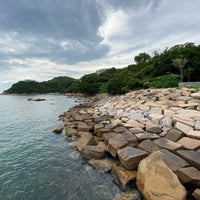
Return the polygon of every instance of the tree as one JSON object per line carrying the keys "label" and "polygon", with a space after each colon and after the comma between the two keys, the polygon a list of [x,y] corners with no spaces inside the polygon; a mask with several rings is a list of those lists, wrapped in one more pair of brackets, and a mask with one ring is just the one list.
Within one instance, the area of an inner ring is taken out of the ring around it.
{"label": "tree", "polygon": [[179,68],[181,74],[180,75],[180,82],[183,82],[183,69],[188,61],[186,58],[177,58],[172,60],[174,66],[178,68]]}
{"label": "tree", "polygon": [[136,63],[137,64],[144,64],[150,60],[151,59],[150,55],[144,52],[145,53],[140,53],[139,55],[135,56],[134,60]]}

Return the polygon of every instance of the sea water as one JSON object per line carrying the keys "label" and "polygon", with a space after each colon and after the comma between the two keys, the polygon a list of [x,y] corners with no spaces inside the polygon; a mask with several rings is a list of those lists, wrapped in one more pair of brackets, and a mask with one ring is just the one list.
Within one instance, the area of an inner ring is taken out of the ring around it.
{"label": "sea water", "polygon": [[[87,165],[81,157],[71,156],[76,154],[75,149],[69,145],[69,141],[66,140],[64,133],[60,135],[56,135],[52,131],[55,127],[63,123],[58,120],[58,116],[76,104],[75,99],[66,97],[61,95],[0,95],[0,200],[106,200],[113,199],[116,194],[120,192],[119,188],[113,182],[110,176],[93,169]],[[38,102],[34,101],[27,101],[28,98],[44,98],[47,100]]]}

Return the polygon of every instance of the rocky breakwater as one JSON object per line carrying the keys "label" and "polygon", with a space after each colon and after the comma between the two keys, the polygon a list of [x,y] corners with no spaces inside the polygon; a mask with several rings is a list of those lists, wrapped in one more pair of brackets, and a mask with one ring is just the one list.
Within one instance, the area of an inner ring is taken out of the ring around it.
{"label": "rocky breakwater", "polygon": [[138,188],[147,200],[151,200],[155,199],[178,200],[194,198],[199,200],[200,192],[200,108],[200,91],[193,89],[181,88],[183,89],[152,89],[135,91],[119,96],[99,95],[90,99],[89,103],[77,106],[60,116],[63,121],[66,128],[65,134],[73,140],[78,139],[75,143],[76,148],[87,158],[90,165],[105,172],[110,172],[116,181],[125,187],[132,181],[136,181]]}

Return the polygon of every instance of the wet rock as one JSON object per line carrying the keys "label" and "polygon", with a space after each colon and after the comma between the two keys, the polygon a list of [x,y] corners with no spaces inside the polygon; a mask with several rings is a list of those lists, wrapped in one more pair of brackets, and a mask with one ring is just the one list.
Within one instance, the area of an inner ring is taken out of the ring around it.
{"label": "wet rock", "polygon": [[71,158],[74,159],[78,159],[80,157],[80,153],[77,151],[75,151],[69,154],[70,159]]}
{"label": "wet rock", "polygon": [[181,185],[177,177],[165,163],[163,160],[162,156],[159,152],[155,152],[148,157],[142,160],[139,165],[138,169],[137,178],[137,186],[139,190],[140,190],[147,200],[152,200],[156,199],[165,200],[163,199],[170,200],[186,200],[186,192],[185,188]]}
{"label": "wet rock", "polygon": [[47,100],[43,98],[35,98],[37,99],[33,99],[33,101],[38,101],[38,102]]}
{"label": "wet rock", "polygon": [[126,146],[128,143],[121,134],[118,134],[114,136],[109,139],[108,140],[108,147],[107,149],[110,154],[114,157],[116,157],[118,149],[120,149]]}
{"label": "wet rock", "polygon": [[85,158],[90,159],[103,159],[105,155],[105,152],[101,147],[93,145],[94,146],[90,145],[86,145],[82,147],[81,153]]}
{"label": "wet rock", "polygon": [[113,200],[135,200],[142,199],[142,198],[138,191],[129,191],[127,192],[123,192],[119,194],[116,194]]}
{"label": "wet rock", "polygon": [[124,148],[117,151],[118,156],[121,164],[127,169],[129,170],[133,170],[137,169],[137,167],[140,161],[147,156],[147,152],[142,150],[127,146],[127,147]]}
{"label": "wet rock", "polygon": [[65,135],[68,137],[76,136],[78,132],[77,133],[77,129],[73,128],[69,127],[71,128],[67,128],[65,132]]}
{"label": "wet rock", "polygon": [[200,187],[200,171],[197,169],[193,167],[185,167],[187,168],[182,168],[177,171],[177,176],[178,174],[179,180],[182,181],[180,182],[184,184],[185,183],[191,183],[193,185]]}
{"label": "wet rock", "polygon": [[59,134],[63,132],[61,131],[65,128],[63,126],[59,126],[55,128],[54,128],[53,132],[57,134]]}
{"label": "wet rock", "polygon": [[116,166],[116,162],[111,160],[105,159],[100,160],[94,159],[89,160],[88,162],[92,167],[105,173],[106,172],[112,171],[111,170],[111,169],[115,164]]}
{"label": "wet rock", "polygon": [[179,150],[177,151],[178,155],[179,155],[184,159],[188,161],[189,163],[195,167],[200,170],[200,152],[191,150]]}
{"label": "wet rock", "polygon": [[121,184],[124,189],[127,185],[127,184],[136,179],[136,176],[137,172],[135,171],[129,171],[122,167],[117,165],[114,165],[111,170],[111,173],[114,178],[115,182],[120,183],[120,186]]}
{"label": "wet rock", "polygon": [[93,138],[92,134],[88,133],[86,133],[82,135],[76,146],[79,151],[81,151],[84,146],[89,145],[96,145],[96,141],[94,137]]}

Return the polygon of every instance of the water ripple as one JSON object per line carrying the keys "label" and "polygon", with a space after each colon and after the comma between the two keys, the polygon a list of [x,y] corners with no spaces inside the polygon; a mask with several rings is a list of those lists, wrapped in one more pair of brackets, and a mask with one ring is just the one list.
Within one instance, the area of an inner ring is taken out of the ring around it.
{"label": "water ripple", "polygon": [[78,156],[75,158],[71,156],[74,151],[67,143],[63,135],[55,135],[50,131],[59,123],[56,117],[74,104],[74,99],[66,99],[66,97],[53,95],[38,96],[47,100],[43,102],[28,102],[27,99],[30,96],[12,96],[0,96],[0,110],[3,115],[0,119],[0,199],[5,200],[44,200],[48,199],[53,200],[108,200],[113,198],[116,193],[120,192],[117,186],[111,180],[108,174],[102,174],[83,164],[81,158]]}

